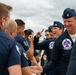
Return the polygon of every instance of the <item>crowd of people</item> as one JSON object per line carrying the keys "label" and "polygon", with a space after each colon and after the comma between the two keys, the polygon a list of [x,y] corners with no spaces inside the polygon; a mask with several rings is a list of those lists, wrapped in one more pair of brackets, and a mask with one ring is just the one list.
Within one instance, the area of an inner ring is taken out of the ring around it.
{"label": "crowd of people", "polygon": [[[76,59],[76,25],[76,13],[75,9],[67,8],[63,11],[62,17],[63,21],[64,24],[63,24],[59,21],[54,21],[52,25],[47,28],[47,30],[45,30],[45,35],[46,38],[41,42],[39,42],[39,39],[42,35],[42,33],[44,30],[43,28],[42,31],[38,31],[36,35],[34,37],[34,31],[31,29],[25,29],[25,22],[23,20],[19,19],[14,19],[16,20],[10,19],[10,12],[12,9],[13,8],[9,5],[7,5],[5,4],[0,2],[0,75],[34,75],[32,74],[39,75],[76,75],[76,65],[75,67]],[[36,50],[44,50],[44,52],[41,58],[41,60],[39,54]]]}

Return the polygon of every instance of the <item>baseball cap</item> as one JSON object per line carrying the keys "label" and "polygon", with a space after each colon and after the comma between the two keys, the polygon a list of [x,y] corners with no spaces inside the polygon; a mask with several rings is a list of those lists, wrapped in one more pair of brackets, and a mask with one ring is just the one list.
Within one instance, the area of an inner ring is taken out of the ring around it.
{"label": "baseball cap", "polygon": [[63,29],[64,31],[64,26],[61,22],[57,21],[54,21],[53,26],[54,27],[58,27]]}
{"label": "baseball cap", "polygon": [[51,32],[52,32],[53,25],[52,27],[52,25],[48,27],[48,31]]}
{"label": "baseball cap", "polygon": [[67,8],[66,8],[63,13],[62,17],[66,19],[69,18],[74,17],[72,16],[76,16],[76,12],[75,9]]}

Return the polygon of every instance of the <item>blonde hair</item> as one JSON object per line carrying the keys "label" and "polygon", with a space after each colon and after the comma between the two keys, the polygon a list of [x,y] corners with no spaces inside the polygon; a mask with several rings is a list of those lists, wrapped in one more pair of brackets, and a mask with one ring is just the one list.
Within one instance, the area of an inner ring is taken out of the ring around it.
{"label": "blonde hair", "polygon": [[10,12],[12,9],[12,7],[11,6],[0,2],[0,5],[2,5],[8,9]]}
{"label": "blonde hair", "polygon": [[6,7],[1,4],[0,5],[0,17],[1,19],[4,15],[4,17],[8,17],[9,11]]}

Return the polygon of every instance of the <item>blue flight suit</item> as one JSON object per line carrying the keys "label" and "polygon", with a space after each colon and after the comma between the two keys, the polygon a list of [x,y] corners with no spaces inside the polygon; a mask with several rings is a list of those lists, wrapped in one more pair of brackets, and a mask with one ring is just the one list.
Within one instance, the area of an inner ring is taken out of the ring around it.
{"label": "blue flight suit", "polygon": [[[44,52],[42,56],[42,62],[43,60],[42,65],[43,67],[44,63],[43,56],[46,55],[47,56],[47,60],[50,61],[50,55],[49,48],[48,50],[44,50]],[[45,40],[44,41],[51,39],[50,40],[53,38],[50,38]]]}
{"label": "blue flight suit", "polygon": [[72,49],[70,61],[68,67],[66,75],[76,75],[76,41]]}
{"label": "blue flight suit", "polygon": [[[51,56],[50,51],[50,49],[46,50],[45,49],[41,59],[41,66],[44,66],[45,64],[45,60],[44,62],[43,56],[46,55],[47,56],[47,60],[48,62],[46,64],[50,61]],[[46,73],[42,73],[41,75],[46,75],[44,74],[49,75],[50,75],[50,71]],[[45,40],[44,41],[51,39],[50,40],[53,38],[50,38]],[[50,42],[50,41],[49,40],[49,42]]]}
{"label": "blue flight suit", "polygon": [[34,56],[37,56],[38,54],[35,49],[34,51]]}
{"label": "blue flight suit", "polygon": [[[38,43],[39,40],[40,39],[35,37],[34,40],[34,45],[35,49],[42,49],[47,50],[48,54],[49,61],[48,60],[48,64],[50,60],[51,59],[51,55],[54,44],[54,43],[56,39],[57,38],[51,39],[51,38],[42,42]],[[51,75],[49,74],[54,75],[55,75],[55,69],[51,71],[50,70],[47,72],[43,72],[42,74],[46,73],[47,75]],[[53,71],[54,71],[54,72],[53,73]]]}
{"label": "blue flight suit", "polygon": [[17,64],[21,64],[21,62],[19,54],[16,47],[16,41],[8,35],[1,30],[0,31],[0,75],[4,75],[4,73],[7,68]]}
{"label": "blue flight suit", "polygon": [[67,31],[66,31],[58,38],[57,38],[54,44],[53,50],[52,51],[51,60],[48,64],[43,67],[43,71],[46,72],[49,70],[51,70],[55,68],[55,66],[57,70],[55,71],[57,71],[56,75],[66,75],[66,73],[69,62],[71,54],[73,44],[74,44],[72,40]]}
{"label": "blue flight suit", "polygon": [[52,39],[46,40],[42,42],[38,43],[39,42],[39,38],[34,37],[34,48],[36,49],[40,49],[49,50],[53,49],[55,39]]}

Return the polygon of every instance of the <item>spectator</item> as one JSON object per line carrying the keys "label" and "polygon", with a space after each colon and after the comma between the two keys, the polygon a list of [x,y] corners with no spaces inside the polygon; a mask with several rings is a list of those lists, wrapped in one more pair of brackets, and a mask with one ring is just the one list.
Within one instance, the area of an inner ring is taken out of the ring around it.
{"label": "spectator", "polygon": [[[28,65],[28,58],[25,52],[25,50],[23,49],[22,45],[17,42],[16,42],[17,45],[16,46],[17,47],[17,50],[19,53],[20,54],[20,58],[21,58],[21,71],[22,71],[22,75],[32,75],[31,71],[30,71],[29,65]],[[9,23],[8,27],[5,30],[6,33],[12,37],[15,38],[17,34],[17,25],[16,22],[14,20],[10,20]],[[6,73],[6,72],[5,72]],[[5,74],[6,75],[6,74]],[[8,74],[9,75],[9,74]]]}
{"label": "spectator", "polygon": [[5,28],[8,26],[10,17],[10,11],[7,7],[11,8],[11,7],[5,4],[3,6],[3,3],[0,3],[0,62],[1,60],[0,65],[0,75],[4,75],[4,72],[7,68],[8,70],[10,75],[22,75],[21,70],[21,64],[20,66],[21,62],[20,60],[19,53],[17,51],[15,40],[9,36],[5,33],[4,32]]}

